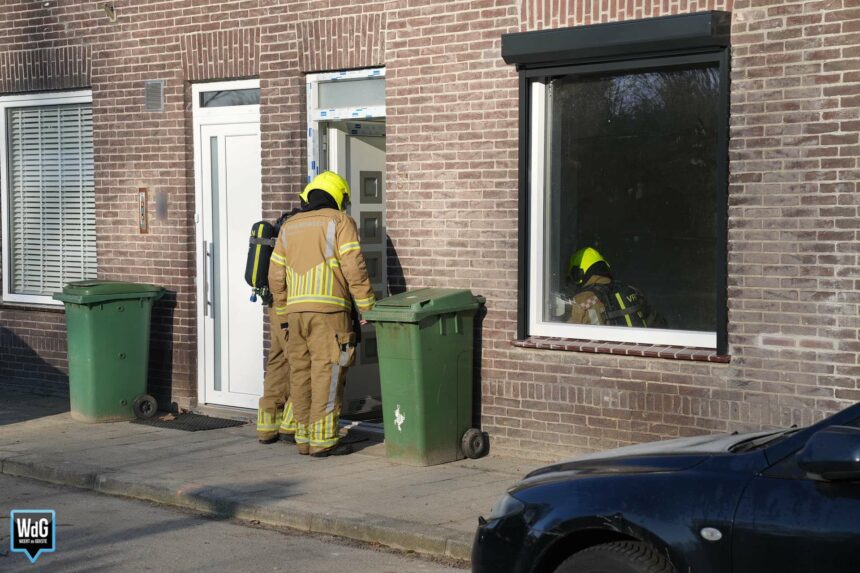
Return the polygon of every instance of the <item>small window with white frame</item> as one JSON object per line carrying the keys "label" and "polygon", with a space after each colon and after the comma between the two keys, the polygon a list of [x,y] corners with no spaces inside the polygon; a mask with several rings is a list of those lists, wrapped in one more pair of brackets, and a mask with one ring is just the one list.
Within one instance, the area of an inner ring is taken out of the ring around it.
{"label": "small window with white frame", "polygon": [[[726,210],[728,146],[728,36],[727,15],[714,13],[530,33],[513,34],[503,40],[503,56],[520,66],[521,143],[520,210],[520,297],[518,337],[535,336],[607,342],[703,348],[726,353]],[[624,38],[615,45],[606,38]]]}
{"label": "small window with white frame", "polygon": [[0,184],[3,237],[2,260],[3,300],[8,302],[58,304],[50,298],[68,282],[96,277],[97,268],[96,247],[93,136],[91,91],[83,91],[19,95],[0,97]]}

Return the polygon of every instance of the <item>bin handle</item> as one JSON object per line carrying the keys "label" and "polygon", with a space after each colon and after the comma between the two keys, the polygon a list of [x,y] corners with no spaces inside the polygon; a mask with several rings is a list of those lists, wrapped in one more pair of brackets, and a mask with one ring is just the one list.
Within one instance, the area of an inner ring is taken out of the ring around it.
{"label": "bin handle", "polygon": [[448,336],[448,324],[446,319],[450,318],[453,319],[454,334],[461,334],[462,328],[460,313],[448,313],[439,315],[438,323],[439,327],[439,334],[442,336]]}

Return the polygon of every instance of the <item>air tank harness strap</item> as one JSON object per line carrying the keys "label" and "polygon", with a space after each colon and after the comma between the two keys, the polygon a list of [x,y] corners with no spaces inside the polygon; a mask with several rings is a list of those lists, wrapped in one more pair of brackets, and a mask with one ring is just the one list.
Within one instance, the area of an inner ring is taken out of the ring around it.
{"label": "air tank harness strap", "polygon": [[642,308],[640,304],[636,304],[628,307],[613,311],[605,312],[605,316],[607,320],[611,320],[617,318],[621,318],[630,315],[636,314]]}

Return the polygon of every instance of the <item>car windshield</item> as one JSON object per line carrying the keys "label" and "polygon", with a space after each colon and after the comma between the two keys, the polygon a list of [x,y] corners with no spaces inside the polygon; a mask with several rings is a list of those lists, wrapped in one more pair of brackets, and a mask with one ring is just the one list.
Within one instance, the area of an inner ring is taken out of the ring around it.
{"label": "car windshield", "polygon": [[730,452],[735,453],[739,453],[746,452],[758,449],[768,445],[772,445],[786,438],[804,428],[793,427],[768,434],[747,440],[742,441],[734,445],[730,448]]}

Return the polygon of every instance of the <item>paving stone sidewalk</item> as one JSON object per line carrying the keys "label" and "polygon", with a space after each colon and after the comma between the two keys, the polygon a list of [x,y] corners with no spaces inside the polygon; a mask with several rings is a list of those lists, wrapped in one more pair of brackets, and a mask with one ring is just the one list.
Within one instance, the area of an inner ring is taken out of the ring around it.
{"label": "paving stone sidewalk", "polygon": [[468,560],[478,516],[485,515],[508,486],[542,463],[490,456],[480,460],[467,460],[430,467],[414,467],[392,463],[385,459],[383,445],[370,440],[356,445],[362,448],[349,456],[314,459],[296,454],[294,446],[257,444],[253,425],[198,432],[186,432],[127,423],[83,424],[71,420],[66,399],[25,393],[0,386],[0,473],[86,488],[109,494],[138,498],[264,524],[293,527],[305,531],[331,534],[419,552]]}

